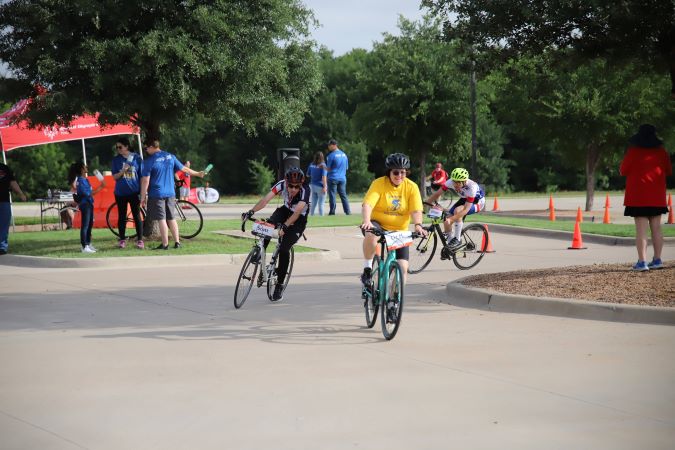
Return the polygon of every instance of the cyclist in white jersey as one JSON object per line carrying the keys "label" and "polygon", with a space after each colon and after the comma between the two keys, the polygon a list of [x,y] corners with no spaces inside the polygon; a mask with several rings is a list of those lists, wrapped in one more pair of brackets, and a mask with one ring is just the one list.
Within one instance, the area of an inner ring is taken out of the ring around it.
{"label": "cyclist in white jersey", "polygon": [[459,246],[464,217],[482,211],[485,206],[485,193],[475,181],[469,179],[469,174],[467,170],[463,168],[455,168],[451,173],[450,178],[433,194],[426,201],[432,204],[439,199],[443,192],[452,189],[457,193],[460,198],[449,210],[450,215],[446,219],[443,225],[445,232],[449,239],[448,245],[452,248]]}

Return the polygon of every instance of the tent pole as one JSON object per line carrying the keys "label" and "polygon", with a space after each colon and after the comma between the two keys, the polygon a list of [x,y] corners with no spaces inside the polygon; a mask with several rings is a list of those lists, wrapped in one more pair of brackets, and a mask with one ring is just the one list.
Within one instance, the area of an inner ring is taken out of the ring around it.
{"label": "tent pole", "polygon": [[87,164],[86,153],[85,139],[83,138],[81,139],[82,145],[82,147],[83,161],[85,165]]}
{"label": "tent pole", "polygon": [[139,147],[139,153],[142,160],[143,158],[143,152],[141,138],[140,132],[136,134],[137,138]]}

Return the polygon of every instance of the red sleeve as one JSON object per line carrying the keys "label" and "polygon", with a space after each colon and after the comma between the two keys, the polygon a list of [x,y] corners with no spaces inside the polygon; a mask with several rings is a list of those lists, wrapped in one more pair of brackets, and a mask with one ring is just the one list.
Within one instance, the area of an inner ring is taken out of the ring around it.
{"label": "red sleeve", "polygon": [[620,170],[620,175],[624,176],[628,176],[627,175],[630,169],[633,151],[630,147],[626,153],[620,165],[619,172]]}
{"label": "red sleeve", "polygon": [[672,166],[671,162],[670,157],[666,150],[664,148],[663,154],[664,164],[664,169],[667,177],[672,175]]}

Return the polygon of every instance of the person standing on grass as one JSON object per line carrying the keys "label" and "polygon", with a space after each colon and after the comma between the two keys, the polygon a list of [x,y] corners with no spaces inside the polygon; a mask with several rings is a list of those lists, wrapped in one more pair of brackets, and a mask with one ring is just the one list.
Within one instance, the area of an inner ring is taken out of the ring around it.
{"label": "person standing on grass", "polygon": [[75,188],[74,198],[78,205],[81,215],[80,240],[82,248],[82,253],[94,253],[97,251],[91,243],[92,230],[94,221],[94,196],[105,187],[105,181],[103,178],[97,188],[93,189],[87,178],[88,166],[82,162],[76,162],[70,166],[68,177],[68,183]]}
{"label": "person standing on grass", "polygon": [[22,201],[26,201],[26,197],[16,180],[13,171],[6,165],[0,162],[0,255],[4,255],[8,253],[8,247],[9,229],[12,217],[12,212],[10,198],[10,190],[17,194]]}
{"label": "person standing on grass", "polygon": [[177,249],[181,247],[178,225],[174,216],[176,201],[174,175],[176,171],[181,170],[193,176],[204,178],[204,171],[197,172],[185,166],[172,154],[160,149],[160,142],[155,139],[149,139],[145,145],[149,157],[143,163],[141,183],[141,206],[147,206],[147,215],[149,220],[156,220],[159,225],[161,243],[153,250],[168,250],[168,234],[170,230],[174,240],[174,248]]}
{"label": "person standing on grass", "polygon": [[324,160],[324,154],[320,151],[315,153],[313,161],[309,166],[307,172],[307,176],[311,182],[309,183],[311,194],[311,210],[310,214],[314,215],[318,203],[320,217],[324,215],[324,205],[327,188],[327,175],[326,166]]}
{"label": "person standing on grass", "polygon": [[[638,133],[629,139],[629,146],[620,166],[620,174],[626,177],[626,186],[624,198],[625,211],[623,216],[633,216],[636,227],[636,246],[638,254],[638,261],[631,269],[640,272],[664,268],[661,258],[664,241],[661,226],[661,215],[668,213],[666,198],[666,176],[672,175],[672,165],[668,154],[663,146],[663,142],[656,136],[656,128],[649,124],[644,124],[639,127]],[[654,254],[651,263],[646,263],[648,228],[651,232]]]}
{"label": "person standing on grass", "polygon": [[349,167],[348,157],[338,146],[337,142],[334,138],[328,141],[327,148],[329,153],[326,159],[326,163],[328,172],[327,177],[329,200],[329,215],[335,215],[336,211],[336,193],[340,196],[344,213],[346,215],[351,215],[350,208],[346,192],[346,173]]}
{"label": "person standing on grass", "polygon": [[143,225],[140,212],[140,176],[142,165],[142,160],[139,154],[131,152],[129,140],[125,137],[120,137],[116,143],[116,149],[119,154],[112,159],[112,176],[116,180],[114,193],[118,211],[119,248],[123,249],[126,245],[127,209],[129,205],[135,224],[137,239],[136,245],[138,249],[144,249],[143,234]]}

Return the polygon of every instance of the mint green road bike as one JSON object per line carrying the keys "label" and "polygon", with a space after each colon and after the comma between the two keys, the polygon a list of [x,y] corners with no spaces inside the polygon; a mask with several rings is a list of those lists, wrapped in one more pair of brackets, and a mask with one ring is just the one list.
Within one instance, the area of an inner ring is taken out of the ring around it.
{"label": "mint green road bike", "polygon": [[364,304],[367,328],[372,328],[376,323],[378,312],[380,312],[382,332],[386,340],[390,340],[394,338],[399,328],[403,312],[404,300],[404,293],[403,272],[396,259],[396,253],[393,249],[397,246],[410,245],[413,239],[419,237],[419,233],[409,232],[388,232],[375,229],[370,229],[369,232],[379,237],[380,255],[386,255],[383,260],[377,255],[373,258],[372,275],[370,282],[362,287],[362,296]]}

